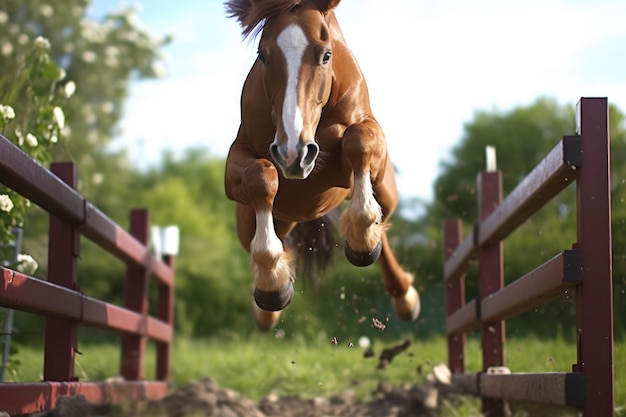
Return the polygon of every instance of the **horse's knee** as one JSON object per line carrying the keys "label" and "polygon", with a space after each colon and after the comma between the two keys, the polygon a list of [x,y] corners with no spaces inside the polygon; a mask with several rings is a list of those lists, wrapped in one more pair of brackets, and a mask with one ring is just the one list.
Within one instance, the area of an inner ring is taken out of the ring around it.
{"label": "horse's knee", "polygon": [[268,159],[258,159],[244,170],[242,178],[242,184],[246,192],[252,201],[255,207],[264,206],[271,206],[278,190],[278,173],[276,168]]}
{"label": "horse's knee", "polygon": [[377,124],[373,125],[365,123],[351,126],[346,132],[342,141],[342,152],[356,176],[368,170],[372,175],[372,180],[376,184],[381,180],[386,168],[386,144],[384,138]]}

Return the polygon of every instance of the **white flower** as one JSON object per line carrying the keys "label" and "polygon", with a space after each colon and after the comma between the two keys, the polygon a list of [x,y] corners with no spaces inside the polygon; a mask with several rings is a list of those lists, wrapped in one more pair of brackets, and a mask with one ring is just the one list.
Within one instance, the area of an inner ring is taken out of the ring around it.
{"label": "white flower", "polygon": [[7,105],[1,105],[0,103],[0,114],[4,119],[6,121],[11,120],[15,118],[15,112],[13,108],[11,106]]}
{"label": "white flower", "polygon": [[155,76],[155,77],[160,78],[165,77],[163,76],[167,75],[167,71],[165,67],[162,64],[158,62],[154,62],[151,66],[151,68]]}
{"label": "white flower", "polygon": [[9,212],[13,209],[14,205],[14,204],[9,196],[5,194],[1,194],[3,195],[0,195],[0,211]]}
{"label": "white flower", "polygon": [[72,81],[68,81],[63,88],[63,93],[66,98],[68,98],[72,96],[75,93],[76,89],[76,84]]}
{"label": "white flower", "polygon": [[113,113],[114,109],[114,105],[112,102],[108,101],[106,102],[104,102],[101,106],[101,110],[105,113]]}
{"label": "white flower", "polygon": [[38,268],[38,264],[32,256],[25,254],[19,254],[17,257],[17,261],[16,270],[24,274],[28,275],[32,275]]}
{"label": "white flower", "polygon": [[8,22],[9,18],[8,14],[6,12],[2,11],[0,11],[0,24],[5,24]]}
{"label": "white flower", "polygon": [[10,43],[6,41],[3,41],[0,47],[0,53],[4,56],[8,56],[12,54],[14,49],[13,45]]}
{"label": "white flower", "polygon": [[49,17],[53,15],[54,11],[53,7],[49,5],[45,4],[41,6],[39,10],[41,14],[45,17]]}
{"label": "white flower", "polygon": [[104,179],[104,175],[102,173],[98,172],[96,173],[94,173],[92,177],[92,180],[94,184],[98,185],[102,183]]}
{"label": "white flower", "polygon": [[65,116],[62,109],[60,107],[56,106],[53,109],[53,117],[59,128],[62,129],[65,125]]}
{"label": "white flower", "polygon": [[16,136],[18,140],[18,144],[20,147],[23,146],[24,142],[24,138],[21,130],[19,129],[15,129],[15,136]]}
{"label": "white flower", "polygon": [[18,44],[23,45],[27,44],[29,40],[29,36],[27,34],[23,33],[19,35],[17,39]]}
{"label": "white flower", "polygon": [[50,44],[49,40],[41,36],[38,36],[34,41],[34,42],[36,46],[46,50],[49,50],[50,48]]}
{"label": "white flower", "polygon": [[90,63],[94,62],[95,61],[97,57],[95,53],[93,51],[87,50],[89,51],[85,51],[82,55],[82,58],[85,62]]}
{"label": "white flower", "polygon": [[58,137],[56,135],[52,135],[50,138],[50,142],[53,143],[57,143],[58,141]]}
{"label": "white flower", "polygon": [[29,133],[28,133],[25,138],[25,140],[28,145],[32,147],[36,147],[38,145],[38,141],[37,139],[33,134]]}

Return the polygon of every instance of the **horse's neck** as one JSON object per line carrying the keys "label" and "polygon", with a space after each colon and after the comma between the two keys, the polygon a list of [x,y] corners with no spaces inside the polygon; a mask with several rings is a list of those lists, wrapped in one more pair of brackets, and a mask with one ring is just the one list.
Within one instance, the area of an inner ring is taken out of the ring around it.
{"label": "horse's neck", "polygon": [[366,83],[362,72],[355,57],[346,42],[333,11],[327,16],[327,21],[333,41],[334,66],[333,70],[334,74],[333,86],[331,90],[331,96],[328,104],[330,109],[337,105],[346,105],[345,99],[347,98],[350,102],[348,107],[352,108],[362,106],[367,108],[366,113],[370,113],[369,106],[369,95]]}

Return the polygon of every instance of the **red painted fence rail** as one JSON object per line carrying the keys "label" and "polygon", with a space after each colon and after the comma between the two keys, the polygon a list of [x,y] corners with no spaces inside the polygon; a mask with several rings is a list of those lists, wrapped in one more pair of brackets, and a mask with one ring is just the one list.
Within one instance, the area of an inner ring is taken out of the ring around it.
{"label": "red painted fence rail", "polygon": [[[62,396],[82,395],[90,402],[96,404],[160,398],[167,394],[170,371],[171,347],[173,338],[174,256],[157,257],[149,250],[149,235],[150,223],[148,210],[131,210],[129,233],[117,225],[76,191],[77,173],[74,163],[54,163],[49,172],[0,134],[0,182],[29,199],[50,214],[49,232],[48,273],[47,280],[37,279],[0,266],[0,306],[46,316],[43,382],[0,384],[0,410],[11,414],[24,414],[53,409]],[[77,269],[81,236],[86,237],[126,264],[124,307],[119,306],[84,295],[79,288]],[[109,382],[79,382],[74,373],[74,357],[78,347],[78,326],[87,326],[122,334],[120,374],[123,381]],[[156,381],[145,381],[142,369],[146,343],[150,338],[156,342]],[[157,313],[155,318],[148,314],[148,284],[152,279],[158,287]]]}
{"label": "red painted fence rail", "polygon": [[[481,172],[478,179],[480,219],[469,234],[462,240],[462,225],[459,219],[447,219],[444,224],[444,277],[446,296],[446,324],[449,364],[454,380],[468,391],[483,398],[483,413],[490,417],[505,415],[507,399],[574,407],[583,411],[584,416],[614,416],[614,352],[610,170],[610,147],[607,98],[582,98],[577,105],[577,135],[564,137],[553,149],[518,185],[506,198],[502,199],[502,172]],[[512,373],[505,367],[505,320],[566,295],[568,291],[576,294],[577,362],[572,367],[572,372],[554,373]],[[576,181],[577,241],[568,249],[505,286],[503,270],[503,240],[520,225],[574,181]],[[478,327],[481,332],[483,371],[477,374],[465,374],[465,333]],[[479,297],[468,302],[465,298],[465,273],[474,257],[479,261]]]}

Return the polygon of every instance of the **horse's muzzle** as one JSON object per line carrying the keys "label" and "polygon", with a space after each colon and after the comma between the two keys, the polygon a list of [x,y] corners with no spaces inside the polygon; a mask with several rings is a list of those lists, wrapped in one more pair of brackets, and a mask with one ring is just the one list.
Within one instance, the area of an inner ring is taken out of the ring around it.
{"label": "horse's muzzle", "polygon": [[285,178],[294,179],[303,179],[307,178],[314,168],[316,159],[319,154],[319,146],[314,142],[309,142],[305,144],[298,143],[294,152],[290,153],[287,144],[279,145],[273,142],[270,146],[270,153],[275,162],[280,168]]}

